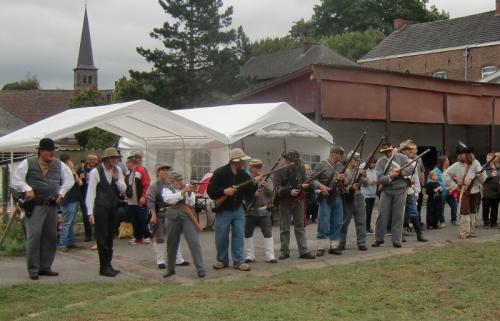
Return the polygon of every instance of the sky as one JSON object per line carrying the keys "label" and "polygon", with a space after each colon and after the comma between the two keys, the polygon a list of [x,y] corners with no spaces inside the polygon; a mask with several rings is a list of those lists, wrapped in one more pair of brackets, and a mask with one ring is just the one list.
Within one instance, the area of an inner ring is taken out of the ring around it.
{"label": "sky", "polygon": [[[42,89],[73,89],[73,69],[76,65],[85,4],[84,0],[0,0],[0,88],[6,83],[22,79],[29,73],[37,76],[40,81]],[[99,89],[114,88],[114,81],[124,75],[128,75],[128,70],[148,70],[152,67],[136,52],[136,47],[140,46],[148,48],[158,47],[161,43],[150,38],[149,33],[164,22],[167,16],[161,9],[157,0],[87,0],[87,2],[95,64],[99,69]],[[230,5],[234,7],[233,22],[234,27],[241,25],[251,40],[286,35],[293,22],[302,18],[309,19],[313,12],[313,6],[320,3],[320,0],[224,0],[225,7]],[[495,0],[430,0],[428,5],[434,5],[449,12],[452,18],[492,10],[495,6]]]}

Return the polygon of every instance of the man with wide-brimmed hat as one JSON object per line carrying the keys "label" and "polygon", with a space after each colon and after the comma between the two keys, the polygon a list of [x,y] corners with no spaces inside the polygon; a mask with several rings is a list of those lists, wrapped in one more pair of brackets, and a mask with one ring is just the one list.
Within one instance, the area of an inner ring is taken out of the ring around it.
{"label": "man with wide-brimmed hat", "polygon": [[380,196],[379,215],[376,222],[375,241],[371,247],[378,247],[383,244],[388,223],[390,223],[392,236],[391,234],[393,246],[397,248],[401,248],[403,219],[406,197],[407,182],[403,177],[412,175],[412,168],[408,167],[403,170],[400,168],[410,161],[406,155],[396,152],[394,148],[388,143],[384,143],[380,151],[384,156],[379,158],[376,165],[377,179],[380,185],[381,192]]}
{"label": "man with wide-brimmed hat", "polygon": [[203,262],[202,252],[198,237],[198,232],[195,226],[181,206],[187,206],[192,208],[195,204],[195,200],[194,186],[189,184],[183,185],[184,178],[182,174],[174,171],[170,173],[170,185],[164,188],[162,192],[163,200],[168,206],[166,213],[167,261],[167,271],[163,277],[169,277],[175,274],[176,261],[175,262],[179,247],[181,234],[183,234],[190,250],[193,261],[197,271],[198,277],[205,278],[205,272]]}
{"label": "man with wide-brimmed hat", "polygon": [[[413,163],[411,167],[412,171],[411,175],[405,177],[408,183],[406,194],[406,198],[404,220],[404,226],[408,227],[410,222],[412,223],[416,233],[418,242],[428,242],[423,236],[420,220],[417,207],[418,207],[418,199],[421,194],[422,186],[421,187],[422,178],[419,176],[423,174],[418,170],[419,165],[419,161]],[[417,155],[417,144],[412,140],[409,139],[402,142],[399,147],[399,152],[407,156],[410,160],[415,158]]]}
{"label": "man with wide-brimmed hat", "polygon": [[[156,165],[156,171],[157,179],[149,188],[147,194],[148,205],[151,216],[150,224],[152,227],[153,238],[152,236],[153,248],[155,254],[157,267],[160,269],[166,269],[165,251],[166,249],[165,243],[166,235],[166,213],[168,205],[163,199],[163,190],[170,186],[169,173],[171,166],[166,163],[160,163]],[[176,259],[176,265],[181,266],[188,266],[189,262],[185,261],[182,256],[181,251],[179,246]]]}
{"label": "man with wide-brimmed hat", "polygon": [[341,255],[341,251],[337,249],[338,243],[341,238],[341,230],[343,223],[343,208],[342,191],[338,187],[345,179],[345,175],[341,173],[344,167],[341,161],[345,151],[340,145],[335,144],[330,150],[329,157],[318,164],[314,170],[313,175],[322,171],[324,172],[312,182],[313,188],[320,191],[318,198],[319,204],[318,214],[317,235],[318,243],[316,255],[321,256],[325,255],[325,250],[328,246],[328,254]]}
{"label": "man with wide-brimmed hat", "polygon": [[57,214],[57,208],[65,195],[73,186],[75,181],[71,170],[63,163],[54,157],[56,148],[54,141],[48,137],[39,141],[37,156],[30,157],[20,163],[17,168],[12,179],[12,188],[25,194],[25,199],[34,205],[33,210],[26,215],[27,257],[27,266],[29,277],[33,280],[37,280],[39,275],[48,276],[55,276],[59,275],[51,269],[57,246],[57,232],[56,228]]}
{"label": "man with wide-brimmed hat", "polygon": [[[268,178],[261,181],[257,190],[253,196],[245,198],[246,206],[245,235],[245,241],[246,263],[251,263],[255,261],[254,239],[253,235],[255,227],[260,227],[264,238],[264,245],[266,260],[267,263],[277,263],[274,252],[272,231],[271,206],[274,188],[271,179]],[[251,177],[256,177],[262,175],[263,162],[259,159],[251,159],[249,165],[250,173]]]}
{"label": "man with wide-brimmed hat", "polygon": [[222,269],[229,266],[229,251],[230,233],[231,235],[231,247],[233,263],[234,268],[243,271],[250,271],[250,266],[245,262],[244,253],[244,226],[245,216],[243,206],[242,207],[244,196],[251,197],[256,192],[258,183],[262,177],[260,176],[253,178],[253,184],[247,184],[240,188],[234,188],[239,184],[246,182],[252,179],[244,169],[246,161],[252,159],[239,148],[230,150],[229,163],[215,170],[207,189],[207,193],[210,198],[214,200],[223,200],[220,206],[214,209],[216,213],[215,226],[215,241],[217,253],[217,262],[213,265],[214,269]]}
{"label": "man with wide-brimmed hat", "polygon": [[351,159],[345,172],[345,177],[344,184],[346,193],[342,196],[343,212],[343,224],[341,230],[341,236],[338,247],[337,249],[341,251],[345,250],[347,239],[348,228],[353,217],[355,223],[357,243],[358,249],[361,251],[367,251],[366,242],[366,211],[364,197],[360,190],[361,186],[364,182],[366,178],[366,172],[360,169],[360,154],[351,150],[347,155],[347,159]]}
{"label": "man with wide-brimmed hat", "polygon": [[105,150],[102,159],[102,163],[92,170],[89,174],[89,181],[86,202],[90,222],[95,225],[95,237],[97,244],[100,265],[99,274],[103,276],[113,277],[117,275],[120,271],[113,268],[111,264],[113,253],[113,239],[117,226],[117,211],[120,195],[126,192],[126,186],[122,171],[118,165],[121,157],[115,148],[111,147]]}
{"label": "man with wide-brimmed hat", "polygon": [[307,241],[304,224],[304,190],[310,189],[310,184],[306,183],[307,178],[304,166],[301,162],[299,153],[295,150],[291,150],[281,155],[289,164],[294,163],[295,165],[290,167],[286,170],[281,171],[275,174],[274,179],[274,185],[277,186],[277,195],[279,200],[280,224],[280,231],[281,253],[279,257],[280,260],[288,259],[290,256],[289,243],[290,245],[290,228],[293,217],[294,228],[294,232],[299,252],[299,258],[306,259],[314,259],[315,257],[310,252],[307,245]]}
{"label": "man with wide-brimmed hat", "polygon": [[[480,188],[482,183],[487,179],[487,174],[483,171],[480,162],[474,158],[473,149],[462,142],[459,142],[456,149],[457,157],[457,162],[447,168],[443,174],[443,180],[447,188],[465,191],[471,184],[474,179],[470,192],[469,207],[464,206],[460,201],[460,217],[459,238],[464,239],[477,236],[475,234],[476,215],[479,209],[481,198]],[[478,178],[474,180],[475,176]]]}

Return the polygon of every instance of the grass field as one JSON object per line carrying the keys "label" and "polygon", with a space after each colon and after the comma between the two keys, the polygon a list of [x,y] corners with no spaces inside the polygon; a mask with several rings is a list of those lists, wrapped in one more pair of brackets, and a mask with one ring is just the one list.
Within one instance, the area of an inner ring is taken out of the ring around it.
{"label": "grass field", "polygon": [[385,320],[449,320],[460,321],[500,320],[500,243],[496,243],[451,245],[439,249],[430,247],[421,249],[415,254],[397,256],[381,260],[357,263],[314,270],[299,270],[268,277],[245,277],[239,280],[222,282],[198,282],[194,285],[174,285],[163,280],[146,283],[92,283],[73,285],[41,285],[31,284],[0,289],[0,320],[26,319],[33,320],[213,320]]}

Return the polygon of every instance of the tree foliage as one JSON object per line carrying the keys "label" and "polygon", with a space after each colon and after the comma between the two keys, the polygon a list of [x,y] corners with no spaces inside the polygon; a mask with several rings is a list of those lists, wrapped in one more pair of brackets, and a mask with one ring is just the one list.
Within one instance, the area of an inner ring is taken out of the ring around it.
{"label": "tree foliage", "polygon": [[387,35],[393,31],[393,23],[394,19],[399,18],[412,21],[423,22],[445,19],[449,19],[449,13],[440,11],[434,6],[427,8],[428,0],[322,0],[320,4],[315,6],[312,18],[308,21],[300,20],[293,25],[290,31],[290,36],[295,39],[307,38],[312,35],[317,39],[327,36],[337,35],[348,32],[363,32],[371,29],[381,31]]}
{"label": "tree foliage", "polygon": [[[118,136],[98,128],[95,127],[76,134],[74,134],[80,146],[86,149],[104,149],[108,147],[115,146],[117,143],[119,138]],[[105,98],[94,86],[86,90],[79,89],[75,90],[69,102],[68,107],[73,108],[86,107],[103,105],[105,102]]]}
{"label": "tree foliage", "polygon": [[123,77],[116,81],[115,82],[115,88],[113,94],[113,102],[117,103],[119,102],[134,101],[132,100],[144,99],[148,100],[148,94],[143,84],[135,79],[131,78],[127,79],[124,75]]}
{"label": "tree foliage", "polygon": [[263,54],[270,53],[292,49],[300,47],[301,43],[292,39],[291,37],[287,36],[283,37],[273,37],[275,38],[270,37],[261,39],[251,43],[249,49],[249,53],[253,56]]}
{"label": "tree foliage", "polygon": [[222,0],[159,0],[159,4],[167,16],[168,21],[164,22],[162,26],[154,29],[149,36],[162,42],[164,49],[155,49],[137,48],[138,53],[154,66],[151,72],[130,71],[131,77],[145,86],[151,89],[150,99],[160,105],[174,107],[181,107],[204,104],[210,102],[213,98],[214,93],[232,94],[237,91],[240,87],[236,77],[239,72],[239,65],[245,60],[249,42],[242,28],[231,29],[233,8],[229,7],[222,11],[223,4]]}
{"label": "tree foliage", "polygon": [[385,36],[383,32],[375,30],[371,28],[363,32],[356,31],[330,36],[324,36],[319,40],[320,44],[327,46],[336,51],[340,54],[354,61],[356,61],[362,57],[378,44],[379,42],[383,40]]}
{"label": "tree foliage", "polygon": [[32,75],[28,73],[28,74],[25,78],[25,79],[5,84],[2,88],[2,90],[36,90],[40,89],[40,86],[39,81],[36,75]]}

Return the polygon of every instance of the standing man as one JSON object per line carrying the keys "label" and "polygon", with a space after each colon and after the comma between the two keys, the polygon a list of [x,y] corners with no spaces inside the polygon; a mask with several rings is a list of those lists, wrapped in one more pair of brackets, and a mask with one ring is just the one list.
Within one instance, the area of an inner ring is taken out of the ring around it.
{"label": "standing man", "polygon": [[[151,224],[153,232],[153,248],[156,258],[156,262],[159,269],[166,269],[165,251],[166,227],[166,213],[168,205],[163,199],[163,190],[170,187],[169,176],[169,171],[171,167],[165,163],[161,163],[156,166],[157,181],[153,184],[151,184],[147,193],[147,198],[151,215],[150,225]],[[188,266],[189,262],[184,260],[181,253],[180,247],[178,248],[176,260],[176,265],[181,266]]]}
{"label": "standing man", "polygon": [[214,200],[223,200],[222,204],[213,210],[216,212],[215,227],[215,239],[217,254],[217,261],[212,267],[217,270],[225,268],[229,266],[229,259],[228,255],[231,232],[231,247],[233,263],[234,268],[243,271],[250,271],[250,265],[244,262],[244,225],[245,217],[244,210],[242,205],[244,196],[251,197],[257,191],[257,184],[261,178],[260,176],[255,177],[253,184],[248,184],[238,189],[235,186],[252,179],[245,170],[245,161],[251,159],[241,149],[237,148],[230,151],[230,159],[229,163],[215,170],[207,189],[208,196]]}
{"label": "standing man", "polygon": [[57,207],[62,201],[67,192],[72,188],[75,182],[71,170],[59,160],[54,157],[56,147],[54,141],[48,137],[39,141],[37,156],[30,157],[20,163],[16,170],[12,179],[12,188],[17,191],[26,193],[26,200],[32,202],[34,206],[31,213],[26,213],[27,259],[27,267],[30,279],[38,281],[39,275],[48,276],[55,276],[59,274],[51,270],[57,247],[57,232],[56,228],[57,214]]}
{"label": "standing man", "polygon": [[341,251],[345,250],[347,239],[348,228],[352,218],[354,218],[356,230],[357,244],[359,251],[367,251],[366,242],[366,210],[364,197],[360,190],[360,188],[366,179],[366,172],[360,169],[360,154],[352,151],[347,154],[348,159],[352,158],[346,169],[344,185],[346,186],[346,192],[343,196],[342,200],[343,208],[343,224],[341,230],[341,238],[337,249]]}
{"label": "standing man", "polygon": [[381,190],[379,215],[376,224],[375,241],[371,247],[378,247],[384,243],[384,239],[388,224],[390,222],[393,246],[397,248],[401,248],[402,230],[406,198],[407,183],[404,177],[412,174],[412,168],[408,167],[401,171],[400,168],[409,162],[408,157],[400,153],[394,153],[394,148],[389,143],[385,143],[382,147],[380,151],[384,156],[379,159],[376,165],[377,179],[380,185]]}
{"label": "standing man", "polygon": [[[149,181],[144,179],[144,174],[140,169],[140,167],[137,163],[137,159],[133,156],[129,156],[126,162],[126,166],[128,170],[128,175],[126,176],[127,192],[127,208],[128,216],[132,221],[134,233],[134,238],[128,242],[131,244],[149,244],[150,242],[148,224],[148,214],[146,201],[141,201],[144,192],[143,190],[146,185],[149,189]],[[146,192],[146,198],[147,196],[147,190]]]}
{"label": "standing man", "polygon": [[85,165],[77,171],[78,176],[79,176],[83,183],[83,184],[80,190],[81,192],[80,205],[82,213],[82,218],[84,225],[85,238],[85,242],[92,242],[93,228],[89,221],[87,208],[85,203],[88,186],[89,176],[90,171],[96,167],[98,162],[98,157],[93,154],[88,154]]}
{"label": "standing man", "polygon": [[145,223],[143,228],[143,232],[144,238],[145,243],[150,243],[151,233],[148,227],[149,221],[147,209],[147,193],[151,180],[149,175],[146,169],[142,166],[143,158],[143,153],[140,151],[136,151],[128,158],[133,160],[135,165],[133,170],[136,176],[140,176],[140,183],[142,186],[141,192],[137,196],[137,204],[139,208],[141,215],[145,217]]}
{"label": "standing man", "polygon": [[448,189],[466,190],[476,176],[477,178],[472,185],[469,204],[469,208],[461,205],[463,205],[461,201],[459,202],[460,206],[460,227],[459,238],[464,239],[476,236],[475,231],[476,215],[478,211],[481,200],[480,185],[484,183],[487,177],[486,173],[481,171],[482,168],[480,164],[475,158],[472,148],[459,141],[457,148],[457,161],[447,169],[443,174],[443,181]]}
{"label": "standing man", "polygon": [[288,164],[292,163],[296,164],[287,169],[276,173],[274,177],[274,184],[277,188],[278,192],[280,219],[280,229],[281,253],[279,259],[282,260],[290,258],[289,244],[290,242],[290,228],[292,217],[294,224],[294,231],[299,253],[299,258],[306,259],[314,259],[315,257],[308,251],[307,240],[305,233],[304,220],[304,190],[309,189],[309,184],[305,183],[307,179],[305,169],[301,162],[299,152],[292,150],[282,156]]}
{"label": "standing man", "polygon": [[167,231],[167,261],[168,269],[164,277],[169,277],[175,274],[176,260],[180,242],[181,233],[183,234],[190,250],[193,261],[197,271],[198,277],[204,278],[206,274],[203,265],[203,261],[202,252],[198,237],[198,233],[192,221],[188,219],[185,211],[192,211],[192,208],[195,204],[195,194],[193,193],[194,187],[190,185],[183,186],[183,178],[180,173],[170,172],[171,182],[170,186],[164,188],[162,193],[164,202],[168,204],[166,216],[167,221],[166,225]]}
{"label": "standing man", "polygon": [[113,240],[115,232],[117,228],[117,210],[120,194],[125,193],[126,187],[121,169],[118,165],[121,157],[118,153],[115,148],[111,147],[105,150],[102,159],[102,163],[92,170],[89,174],[89,182],[86,201],[90,223],[95,225],[95,235],[99,257],[100,267],[99,274],[103,276],[112,277],[116,276],[120,271],[113,268],[111,264],[113,253]]}
{"label": "standing man", "polygon": [[[273,184],[269,178],[261,181],[257,190],[253,196],[245,199],[246,207],[245,232],[245,246],[246,258],[245,263],[250,263],[255,262],[255,255],[253,234],[256,226],[260,227],[262,233],[264,238],[264,244],[266,260],[267,263],[277,263],[274,252],[272,230],[272,222],[270,208],[274,189]],[[259,159],[252,159],[249,164],[251,177],[253,178],[262,175],[263,162]]]}
{"label": "standing man", "polygon": [[338,243],[341,238],[341,231],[343,223],[343,213],[342,192],[339,188],[339,181],[342,185],[345,179],[345,175],[341,173],[344,167],[341,162],[343,156],[345,152],[343,148],[338,145],[334,145],[330,151],[329,159],[323,161],[317,165],[313,174],[314,175],[324,170],[323,174],[318,177],[312,183],[313,188],[320,191],[318,198],[319,206],[318,213],[317,236],[318,241],[317,256],[323,256],[325,252],[325,247],[329,246],[328,254],[341,255],[341,251],[337,249]]}
{"label": "standing man", "polygon": [[377,195],[377,177],[375,167],[377,162],[372,161],[367,169],[366,173],[367,175],[361,187],[361,192],[365,199],[366,223],[366,230],[367,234],[373,234],[373,231],[371,227],[372,214]]}
{"label": "standing man", "polygon": [[[417,198],[420,197],[422,188],[421,183],[422,181],[420,175],[424,175],[419,169],[419,162],[417,161],[409,168],[413,171],[410,176],[405,177],[408,186],[406,192],[405,215],[412,224],[417,235],[417,242],[427,242],[422,233],[422,229],[419,216]],[[406,156],[411,160],[417,156],[417,146],[413,140],[406,140],[401,143],[398,151]]]}
{"label": "standing man", "polygon": [[[500,169],[498,166],[498,160],[494,160],[485,170],[487,178],[483,185],[482,213],[483,221],[483,226],[485,229],[494,228],[498,227],[497,221],[498,217],[499,196],[500,188],[500,183],[498,173]],[[489,162],[495,155],[492,153],[488,153],[486,158],[486,162]]]}

